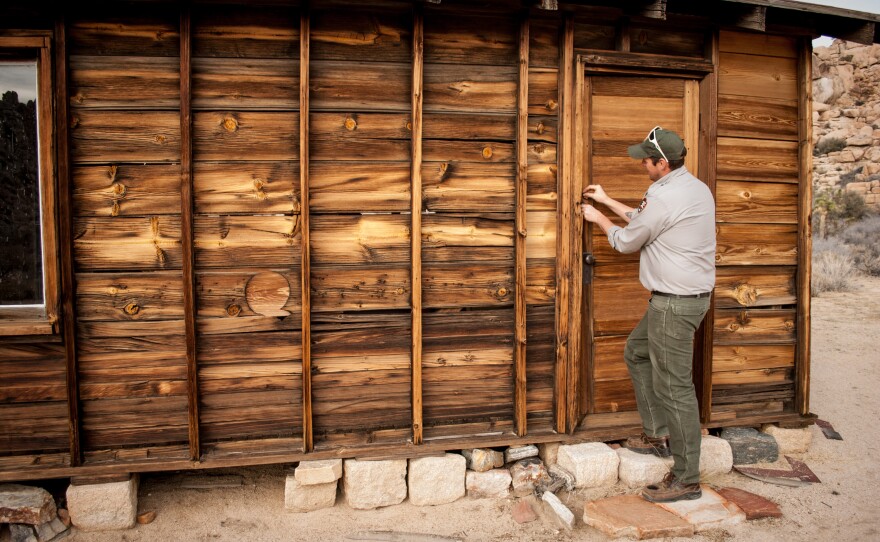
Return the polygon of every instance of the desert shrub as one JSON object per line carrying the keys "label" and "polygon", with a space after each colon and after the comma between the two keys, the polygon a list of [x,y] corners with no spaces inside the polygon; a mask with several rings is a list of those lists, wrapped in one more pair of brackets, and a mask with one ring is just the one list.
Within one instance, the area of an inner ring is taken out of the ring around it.
{"label": "desert shrub", "polygon": [[872,214],[861,220],[854,223],[848,227],[841,233],[840,238],[848,247],[852,256],[855,266],[858,270],[870,275],[880,276],[880,215]]}
{"label": "desert shrub", "polygon": [[851,183],[856,181],[856,176],[863,171],[863,167],[858,167],[848,173],[841,174],[839,178],[838,187],[842,188]]}
{"label": "desert shrub", "polygon": [[868,207],[862,195],[843,189],[834,188],[821,191],[814,196],[813,207],[814,212],[813,219],[813,228],[823,238],[837,234],[854,222],[868,215]]}
{"label": "desert shrub", "polygon": [[841,138],[832,137],[824,139],[818,142],[814,149],[814,156],[820,156],[826,154],[843,150],[846,146],[846,141]]}
{"label": "desert shrub", "polygon": [[814,239],[812,263],[811,294],[814,298],[824,292],[847,291],[852,289],[857,273],[847,247],[839,238],[828,238],[826,239]]}

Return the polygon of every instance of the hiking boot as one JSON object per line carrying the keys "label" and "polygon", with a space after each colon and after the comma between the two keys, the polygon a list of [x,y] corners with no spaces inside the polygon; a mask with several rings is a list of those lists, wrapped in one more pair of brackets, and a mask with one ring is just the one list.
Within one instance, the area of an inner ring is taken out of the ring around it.
{"label": "hiking boot", "polygon": [[700,483],[684,484],[677,480],[670,471],[660,483],[648,485],[642,492],[642,496],[647,500],[654,503],[659,503],[674,502],[682,500],[690,500],[699,499],[702,495]]}
{"label": "hiking boot", "polygon": [[639,437],[631,437],[626,440],[623,446],[637,453],[644,454],[651,454],[663,458],[672,456],[668,441],[668,437],[649,437],[643,432]]}

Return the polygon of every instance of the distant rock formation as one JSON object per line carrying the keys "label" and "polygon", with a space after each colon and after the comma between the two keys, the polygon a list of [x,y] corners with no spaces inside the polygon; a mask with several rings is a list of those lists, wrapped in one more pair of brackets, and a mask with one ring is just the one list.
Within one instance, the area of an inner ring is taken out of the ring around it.
{"label": "distant rock formation", "polygon": [[813,54],[813,115],[814,161],[813,182],[815,191],[843,188],[863,195],[867,203],[880,211],[880,44],[868,46],[836,39],[829,47],[816,47]]}

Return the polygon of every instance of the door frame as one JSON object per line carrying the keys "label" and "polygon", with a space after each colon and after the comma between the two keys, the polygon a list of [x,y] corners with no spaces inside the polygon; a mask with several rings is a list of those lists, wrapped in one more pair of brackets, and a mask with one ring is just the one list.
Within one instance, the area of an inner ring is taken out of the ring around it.
{"label": "door frame", "polygon": [[[666,57],[646,54],[601,51],[581,53],[562,65],[568,68],[561,72],[561,89],[572,99],[563,100],[560,131],[561,136],[559,222],[557,232],[557,278],[558,284],[556,390],[556,428],[558,432],[572,434],[585,422],[585,426],[607,424],[610,418],[623,422],[618,413],[586,415],[589,389],[588,365],[585,361],[585,350],[589,346],[583,323],[583,303],[592,301],[585,300],[582,284],[583,221],[578,212],[584,176],[589,167],[589,135],[585,117],[589,109],[589,97],[585,81],[591,75],[637,75],[697,80],[698,90],[691,98],[697,106],[697,164],[693,170],[715,195],[716,156],[714,143],[717,135],[717,92],[718,34],[712,31],[708,40],[706,58]],[[714,302],[713,296],[709,311],[696,335],[694,377],[700,409],[701,422],[708,422],[711,406],[712,337]]]}

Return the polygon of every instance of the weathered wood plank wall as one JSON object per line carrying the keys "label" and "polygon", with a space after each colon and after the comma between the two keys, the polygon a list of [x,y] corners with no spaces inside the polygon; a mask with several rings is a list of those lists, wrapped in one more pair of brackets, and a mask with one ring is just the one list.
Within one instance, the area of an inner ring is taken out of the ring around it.
{"label": "weathered wood plank wall", "polygon": [[[707,32],[679,23],[628,22],[617,8],[594,8],[573,17],[552,12],[497,12],[451,2],[414,8],[410,1],[389,1],[368,11],[359,3],[326,2],[315,8],[194,4],[182,19],[180,8],[156,4],[79,11],[62,25],[66,35],[76,319],[74,388],[80,399],[69,404],[65,339],[0,341],[0,473],[71,465],[70,407],[76,410],[85,466],[138,463],[138,469],[186,465],[193,456],[234,464],[238,458],[289,458],[305,450],[395,450],[423,440],[428,447],[473,437],[551,436],[579,398],[566,396],[566,378],[585,378],[576,367],[559,366],[557,297],[570,301],[572,266],[559,267],[558,252],[571,256],[571,226],[557,240],[561,217],[574,218],[570,200],[582,180],[560,176],[561,111],[577,54],[598,50],[702,58]],[[712,422],[754,413],[791,411],[795,390],[798,224],[798,136],[797,51],[794,40],[723,32],[718,70],[718,281],[712,348]],[[590,400],[596,412],[629,410],[632,392],[621,361],[624,328],[630,327],[636,291],[614,288],[614,277],[636,269],[632,256],[599,270],[612,286],[594,296],[598,335]],[[624,200],[639,200],[643,179],[627,160],[622,140],[597,138],[607,168],[593,172]],[[619,89],[592,88],[604,115],[596,126],[626,132],[614,119],[631,113]],[[590,431],[632,422],[625,412],[595,422]],[[663,125],[681,125],[677,109]],[[634,83],[628,95],[648,92]]]}
{"label": "weathered wood plank wall", "polygon": [[721,32],[719,41],[717,175],[716,191],[718,248],[717,253],[718,276],[715,301],[711,415],[713,420],[792,410],[795,391],[796,304],[804,302],[797,297],[796,282],[799,207],[797,41],[791,38]]}

